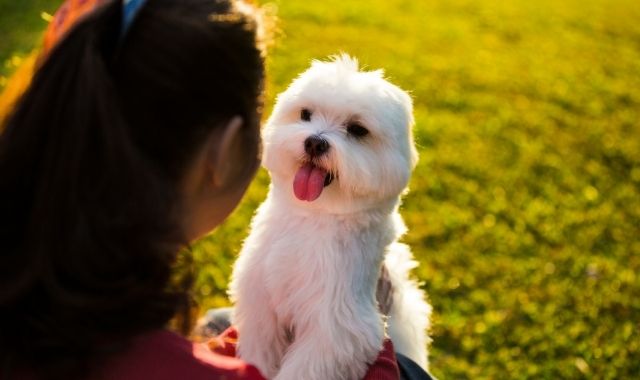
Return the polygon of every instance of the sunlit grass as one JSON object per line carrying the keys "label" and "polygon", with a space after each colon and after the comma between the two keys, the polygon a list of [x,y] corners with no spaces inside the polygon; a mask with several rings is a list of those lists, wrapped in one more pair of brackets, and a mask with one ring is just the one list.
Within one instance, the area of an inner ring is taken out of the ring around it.
{"label": "sunlit grass", "polygon": [[[417,124],[416,135],[421,157],[402,210],[410,229],[406,239],[422,264],[417,272],[435,309],[431,363],[433,373],[440,378],[632,378],[640,373],[640,164],[640,8],[634,0],[497,1],[447,0],[414,1],[382,0],[363,2],[331,0],[316,2],[277,0],[283,33],[269,58],[268,104],[311,60],[344,51],[358,56],[366,68],[384,68],[390,79],[413,94]],[[265,196],[269,178],[261,171],[238,211],[215,233],[195,246],[194,251],[200,270],[197,296],[204,307],[226,304],[225,288],[233,261],[244,237],[253,211]],[[44,2],[19,10],[31,23],[5,23],[2,11],[1,24],[28,31],[30,43],[5,42],[0,47],[3,62],[29,51],[44,24],[38,21]]]}

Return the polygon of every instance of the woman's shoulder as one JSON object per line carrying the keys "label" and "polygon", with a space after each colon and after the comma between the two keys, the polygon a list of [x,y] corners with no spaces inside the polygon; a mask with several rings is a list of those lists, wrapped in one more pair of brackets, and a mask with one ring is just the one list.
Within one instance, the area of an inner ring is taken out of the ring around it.
{"label": "woman's shoulder", "polygon": [[113,358],[105,365],[100,377],[105,378],[115,378],[125,380],[153,379],[160,380],[169,380],[186,378],[195,380],[224,378],[231,380],[264,380],[256,368],[236,358],[222,355],[213,352],[204,344],[194,343],[179,335],[165,330],[156,330],[136,337],[127,351]]}

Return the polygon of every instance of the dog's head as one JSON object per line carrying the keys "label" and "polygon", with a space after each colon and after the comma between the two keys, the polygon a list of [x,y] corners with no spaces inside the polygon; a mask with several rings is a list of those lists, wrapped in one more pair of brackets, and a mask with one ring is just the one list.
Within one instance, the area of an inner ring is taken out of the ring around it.
{"label": "dog's head", "polygon": [[270,173],[275,190],[288,197],[298,206],[335,213],[351,212],[371,208],[382,202],[395,201],[407,185],[412,170],[417,160],[417,154],[413,143],[411,129],[413,122],[411,97],[402,90],[384,79],[382,71],[360,71],[356,59],[341,55],[328,62],[314,61],[309,69],[300,75],[278,98],[272,114],[263,132],[264,148],[263,163]]}

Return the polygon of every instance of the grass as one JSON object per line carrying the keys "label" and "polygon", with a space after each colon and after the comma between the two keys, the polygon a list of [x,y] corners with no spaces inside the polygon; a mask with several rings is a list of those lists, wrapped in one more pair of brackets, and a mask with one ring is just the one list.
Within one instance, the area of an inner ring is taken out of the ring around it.
{"label": "grass", "polygon": [[[409,1],[397,0],[304,2],[276,0],[283,33],[269,58],[268,107],[296,74],[306,68],[310,60],[343,51],[356,55],[368,68],[384,68],[392,81],[412,92],[415,101],[416,133],[421,159],[401,211],[410,229],[406,239],[421,263],[417,273],[435,309],[431,357],[432,373],[443,379],[564,378],[623,379],[640,375],[640,62],[640,9],[634,0],[497,1],[449,0]],[[261,171],[238,210],[213,235],[198,243],[193,250],[201,270],[196,294],[205,308],[226,303],[224,292],[234,258],[246,234],[250,217],[265,195],[269,177]],[[0,32],[9,38],[0,40],[0,59],[30,51],[45,24],[38,17],[56,1],[23,2],[0,0]],[[7,75],[12,66],[6,64],[0,75]]]}

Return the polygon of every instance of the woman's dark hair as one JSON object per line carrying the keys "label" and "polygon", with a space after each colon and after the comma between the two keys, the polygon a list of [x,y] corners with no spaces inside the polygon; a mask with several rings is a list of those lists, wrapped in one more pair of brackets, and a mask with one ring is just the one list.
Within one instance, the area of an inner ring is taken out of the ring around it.
{"label": "woman's dark hair", "polygon": [[264,67],[256,17],[230,0],[149,0],[123,41],[119,40],[121,9],[119,0],[108,3],[77,24],[44,62],[5,125],[0,140],[0,361],[0,376],[10,377],[14,368],[39,369],[41,377],[76,378],[108,353],[123,350],[129,338],[144,331],[164,327],[175,314],[188,313],[189,285],[181,286],[171,279],[178,251],[189,243],[179,221],[181,213],[178,186],[181,176],[205,136],[237,115],[243,117],[246,136],[247,162],[256,163]]}

